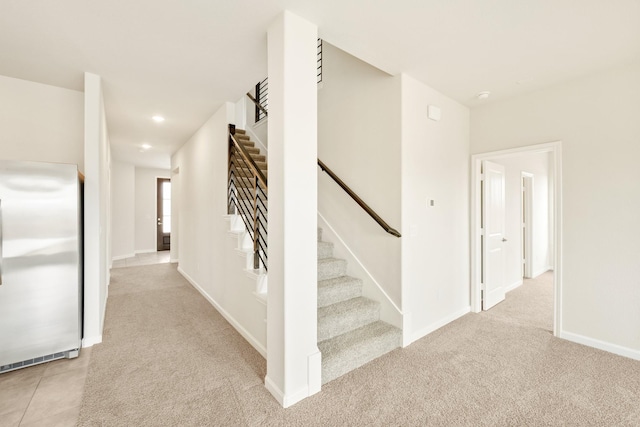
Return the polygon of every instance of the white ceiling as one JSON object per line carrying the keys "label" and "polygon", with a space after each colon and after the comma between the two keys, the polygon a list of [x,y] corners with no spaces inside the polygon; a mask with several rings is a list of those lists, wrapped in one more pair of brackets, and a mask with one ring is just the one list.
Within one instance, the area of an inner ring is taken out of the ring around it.
{"label": "white ceiling", "polygon": [[[391,74],[406,73],[472,108],[480,103],[474,97],[479,91],[492,91],[490,102],[602,70],[640,60],[640,0],[224,0],[0,0],[0,74],[82,91],[85,70],[102,76],[107,117],[114,158],[143,166],[169,168],[169,155],[185,142],[224,101],[235,101],[266,74],[266,30],[270,22],[285,8],[319,25],[319,37]],[[159,113],[167,120],[158,126],[150,118]],[[150,143],[153,149],[140,154],[142,143]]]}

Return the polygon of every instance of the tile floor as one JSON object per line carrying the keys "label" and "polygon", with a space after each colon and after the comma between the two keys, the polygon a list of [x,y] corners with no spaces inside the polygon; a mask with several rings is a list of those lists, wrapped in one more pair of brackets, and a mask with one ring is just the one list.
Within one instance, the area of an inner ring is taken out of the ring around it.
{"label": "tile floor", "polygon": [[81,349],[79,357],[74,359],[62,359],[6,373],[0,375],[0,427],[33,427],[37,426],[56,427],[71,427],[76,425],[82,399],[85,381],[89,365],[91,348]]}
{"label": "tile floor", "polygon": [[170,251],[160,251],[158,252],[144,253],[138,254],[133,257],[117,260],[112,262],[112,268],[118,268],[136,266],[153,264],[166,263],[170,262]]}
{"label": "tile floor", "polygon": [[[74,359],[62,359],[6,373],[0,375],[0,427],[72,427],[76,425],[81,405],[85,381],[90,360],[91,348],[83,348],[80,353],[79,357]],[[168,263],[170,259],[169,250],[155,253],[139,254],[133,257],[112,262],[112,268],[117,268],[162,263]]]}

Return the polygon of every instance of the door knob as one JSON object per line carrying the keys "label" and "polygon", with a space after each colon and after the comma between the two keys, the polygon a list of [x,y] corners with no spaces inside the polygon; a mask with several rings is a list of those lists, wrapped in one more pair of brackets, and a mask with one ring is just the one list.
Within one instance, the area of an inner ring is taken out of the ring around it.
{"label": "door knob", "polygon": [[506,242],[508,240],[506,238],[502,238],[502,242]]}

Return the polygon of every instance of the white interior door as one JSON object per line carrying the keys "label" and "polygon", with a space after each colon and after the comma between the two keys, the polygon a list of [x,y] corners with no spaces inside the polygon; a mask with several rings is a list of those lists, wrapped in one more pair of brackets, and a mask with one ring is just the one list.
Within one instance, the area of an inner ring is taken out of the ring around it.
{"label": "white interior door", "polygon": [[505,226],[505,170],[504,166],[488,161],[483,161],[483,198],[482,202],[483,210],[483,294],[482,309],[487,310],[505,299]]}

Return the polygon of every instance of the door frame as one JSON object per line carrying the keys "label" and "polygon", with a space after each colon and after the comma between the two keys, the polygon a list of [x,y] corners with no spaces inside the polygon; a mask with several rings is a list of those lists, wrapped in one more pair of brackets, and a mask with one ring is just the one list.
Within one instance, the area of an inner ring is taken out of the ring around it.
{"label": "door frame", "polygon": [[471,216],[470,220],[471,230],[471,282],[470,293],[471,311],[477,313],[482,311],[481,297],[482,283],[481,284],[482,260],[481,238],[482,234],[481,223],[481,166],[483,160],[493,160],[526,154],[551,153],[551,161],[554,180],[553,185],[553,226],[554,234],[553,239],[554,251],[553,255],[554,261],[554,310],[553,333],[557,337],[562,329],[562,141],[552,142],[504,150],[476,154],[471,156],[471,191],[470,210]]}
{"label": "door frame", "polygon": [[533,234],[533,208],[534,174],[523,171],[521,173],[521,204],[520,202],[521,211],[520,215],[521,221],[522,245],[521,249],[522,253],[521,259],[523,264],[522,269],[522,278],[533,278],[532,261],[533,263],[533,246],[532,242]]}
{"label": "door frame", "polygon": [[[165,246],[163,240],[165,232],[164,234],[161,229],[163,225],[163,208],[162,187],[165,182],[171,183],[171,179],[163,177],[157,177],[156,180],[156,251],[161,251],[170,250],[171,244],[169,244],[169,249],[165,249]],[[170,235],[172,233],[166,233]]]}

